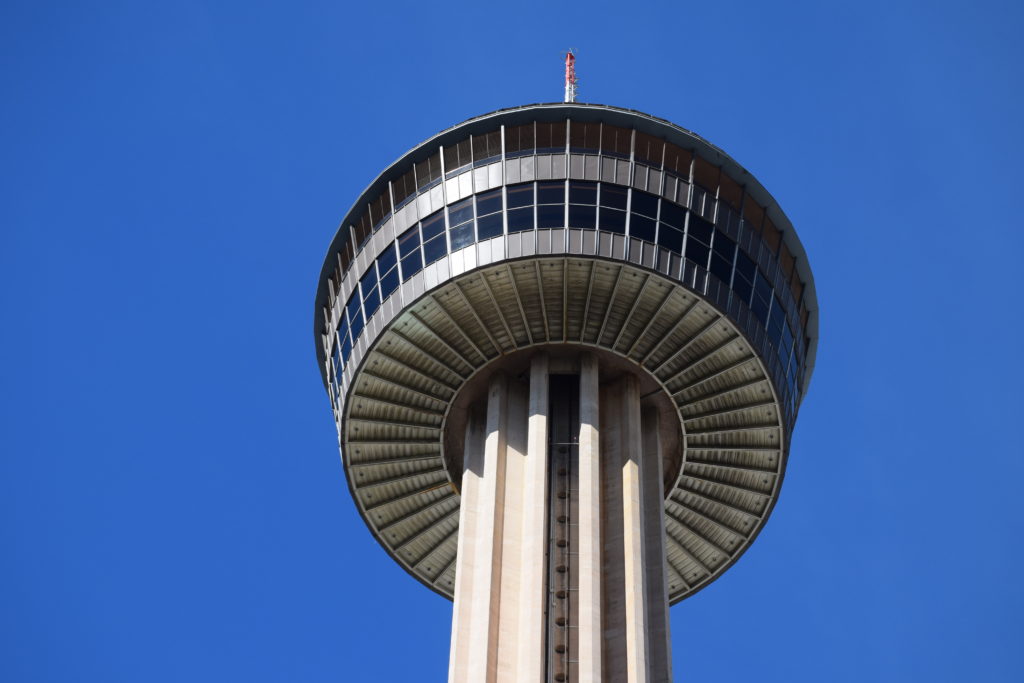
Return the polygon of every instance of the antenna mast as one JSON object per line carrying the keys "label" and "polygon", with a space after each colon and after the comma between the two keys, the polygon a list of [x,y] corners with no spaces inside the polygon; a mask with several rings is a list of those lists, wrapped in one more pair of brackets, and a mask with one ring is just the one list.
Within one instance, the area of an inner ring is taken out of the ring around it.
{"label": "antenna mast", "polygon": [[565,55],[565,89],[564,102],[568,103],[572,103],[576,101],[577,89],[577,80],[575,70],[575,55],[571,49]]}

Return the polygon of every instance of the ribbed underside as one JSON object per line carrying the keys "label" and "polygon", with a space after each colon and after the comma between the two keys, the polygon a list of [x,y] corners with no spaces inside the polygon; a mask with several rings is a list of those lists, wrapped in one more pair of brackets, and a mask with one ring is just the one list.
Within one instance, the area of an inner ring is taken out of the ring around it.
{"label": "ribbed underside", "polygon": [[678,409],[684,437],[683,465],[677,480],[666,487],[665,520],[670,601],[677,602],[714,580],[743,552],[763,524],[777,495],[785,460],[784,436],[776,394],[758,357],[732,323],[694,293],[661,276],[619,263],[578,257],[522,260],[474,271],[446,283],[400,313],[366,356],[347,394],[342,441],[346,472],[360,509],[376,537],[403,566],[425,584],[451,599],[454,586],[460,497],[444,464],[442,435],[448,409],[462,384],[494,359],[521,349],[556,343],[580,344],[608,350],[641,366],[659,382]]}

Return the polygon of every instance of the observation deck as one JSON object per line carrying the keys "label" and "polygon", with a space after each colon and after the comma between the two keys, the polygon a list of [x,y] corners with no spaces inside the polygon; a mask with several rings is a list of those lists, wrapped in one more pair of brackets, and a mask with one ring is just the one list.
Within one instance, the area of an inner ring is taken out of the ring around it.
{"label": "observation deck", "polygon": [[349,489],[371,532],[392,557],[423,584],[449,598],[455,595],[467,422],[498,371],[512,378],[530,375],[532,358],[543,352],[550,374],[578,374],[589,357],[601,366],[594,382],[634,377],[638,401],[659,415],[662,535],[668,601],[674,603],[705,587],[736,561],[761,530],[778,496],[798,409],[811,379],[817,341],[817,303],[811,270],[797,234],[777,203],[752,175],[722,151],[686,129],[643,113],[606,106],[561,103],[522,106],[477,117],[442,132],[409,151],[377,177],[356,200],[331,243],[318,281],[314,326],[317,359],[335,418]]}

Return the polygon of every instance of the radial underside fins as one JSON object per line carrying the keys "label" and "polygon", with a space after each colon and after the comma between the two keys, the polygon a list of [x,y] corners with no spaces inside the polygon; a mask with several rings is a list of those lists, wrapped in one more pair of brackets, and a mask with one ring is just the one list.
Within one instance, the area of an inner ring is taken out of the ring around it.
{"label": "radial underside fins", "polygon": [[420,580],[450,598],[454,589],[460,497],[443,456],[443,431],[447,413],[459,389],[479,369],[499,357],[521,349],[566,343],[602,349],[640,365],[657,380],[677,408],[686,450],[677,479],[666,483],[664,513],[669,596],[674,603],[711,581],[745,549],[764,522],[777,495],[785,459],[785,433],[775,392],[760,360],[744,336],[719,311],[677,283],[631,265],[581,257],[552,257],[509,262],[470,272],[445,283],[402,311],[367,352],[350,386],[343,408],[342,443],[347,476],[366,520],[391,554]]}

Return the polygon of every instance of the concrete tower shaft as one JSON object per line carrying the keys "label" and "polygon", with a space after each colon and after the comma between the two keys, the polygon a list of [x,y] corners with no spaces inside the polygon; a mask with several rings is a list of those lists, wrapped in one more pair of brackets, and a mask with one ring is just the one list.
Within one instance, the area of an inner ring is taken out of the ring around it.
{"label": "concrete tower shaft", "polygon": [[659,406],[649,399],[642,402],[639,378],[602,366],[592,351],[552,359],[547,350],[533,353],[528,370],[517,375],[500,369],[488,375],[485,395],[474,401],[465,429],[465,453],[449,681],[670,681],[668,597],[662,509],[664,495]]}

